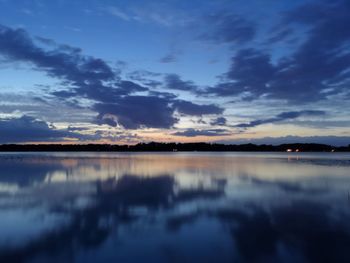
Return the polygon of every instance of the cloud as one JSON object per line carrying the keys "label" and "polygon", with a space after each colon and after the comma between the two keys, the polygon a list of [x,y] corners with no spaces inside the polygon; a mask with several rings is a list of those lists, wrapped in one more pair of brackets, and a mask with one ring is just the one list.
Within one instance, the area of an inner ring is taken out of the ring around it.
{"label": "cloud", "polygon": [[121,97],[113,103],[98,103],[94,105],[94,108],[99,114],[97,118],[97,123],[102,124],[107,124],[111,126],[115,126],[120,125],[127,129],[151,128],[171,128],[178,120],[174,115],[175,111],[188,115],[196,116],[200,116],[208,114],[219,114],[223,112],[223,109],[215,105],[201,105],[190,102],[175,99],[167,96],[162,97],[149,95],[147,96],[127,96]]}
{"label": "cloud", "polygon": [[228,131],[224,129],[214,129],[200,130],[192,129],[193,128],[180,132],[181,131],[173,133],[170,135],[179,136],[189,137],[204,136],[227,136],[233,134]]}
{"label": "cloud", "polygon": [[136,6],[131,5],[127,6],[124,5],[123,8],[118,7],[114,6],[110,6],[103,8],[105,12],[119,19],[127,22],[150,23],[160,26],[166,27],[185,26],[191,22],[193,18],[188,16],[183,12],[179,12],[172,8],[166,3],[162,3],[162,5],[156,5],[152,4],[146,4],[141,7],[136,5]]}
{"label": "cloud", "polygon": [[225,12],[221,12],[207,17],[206,20],[207,24],[206,31],[198,37],[203,40],[212,41],[217,43],[236,44],[243,44],[251,40],[255,37],[256,31],[255,25],[251,22],[240,16],[230,13]]}
{"label": "cloud", "polygon": [[116,75],[110,67],[103,60],[82,55],[79,51],[65,50],[60,48],[49,51],[47,51],[35,45],[25,30],[21,29],[12,29],[2,26],[0,28],[0,52],[3,57],[16,61],[30,62],[47,73],[48,75],[70,81],[74,85],[79,86],[88,83],[100,83],[102,86],[102,81],[107,81],[115,79]]}
{"label": "cloud", "polygon": [[[273,62],[270,54],[262,50],[249,48],[238,51],[232,59],[231,67],[224,76],[224,80],[215,86],[208,89],[209,93],[221,96],[236,96],[248,92],[255,98],[263,97],[286,100],[293,104],[307,103],[327,99],[327,96],[337,94],[345,94],[349,95],[348,86],[350,82],[350,53],[347,47],[350,42],[350,30],[345,25],[350,24],[350,4],[346,1],[339,1],[326,4],[304,5],[287,14],[283,20],[280,28],[288,28],[295,25],[307,29],[305,34],[298,35],[305,35],[300,44],[291,55],[284,55],[280,60]],[[281,36],[276,40],[280,41],[285,38]],[[283,35],[291,35],[291,30]]]}
{"label": "cloud", "polygon": [[[13,29],[6,27],[0,27],[0,54],[7,59],[14,61],[29,62],[39,70],[46,72],[50,76],[62,80],[63,89],[52,91],[51,95],[69,102],[73,99],[84,98],[91,101],[91,108],[98,113],[96,123],[114,126],[118,124],[128,129],[135,129],[143,127],[152,128],[170,128],[179,120],[172,115],[177,111],[183,114],[194,115],[213,114],[222,113],[222,109],[214,105],[200,105],[176,99],[175,94],[150,92],[148,87],[133,81],[120,79],[119,71],[111,68],[105,60],[83,55],[80,49],[71,47],[67,45],[59,45],[47,39],[37,38],[40,42],[50,46],[53,50],[45,50],[34,43],[25,30],[21,29]],[[191,81],[182,81],[178,75],[168,75],[165,81],[169,89],[193,89],[197,87]],[[148,76],[156,77],[160,75],[149,72],[141,72],[133,78],[142,78],[143,83]],[[149,95],[134,95],[132,94],[149,92]],[[153,85],[149,81],[145,84]]]}
{"label": "cloud", "polygon": [[187,91],[191,92],[196,90],[199,88],[191,81],[183,81],[178,74],[167,74],[164,79],[164,84],[166,88],[173,90],[178,90]]}
{"label": "cloud", "polygon": [[159,60],[161,63],[171,63],[176,61],[176,57],[175,54],[169,54],[163,57]]}
{"label": "cloud", "polygon": [[148,87],[154,88],[159,86],[163,83],[156,78],[159,77],[163,74],[148,71],[146,70],[136,70],[138,71],[133,71],[127,74],[127,77],[133,81],[136,81]]}
{"label": "cloud", "polygon": [[117,125],[117,122],[125,128],[130,129],[135,129],[144,127],[163,128],[170,128],[179,120],[173,116],[174,109],[170,104],[170,99],[153,96],[125,96],[127,97],[119,98],[115,103],[99,103],[94,106],[94,109],[99,112],[98,121],[103,122],[105,115],[114,115],[118,121],[111,122],[110,118],[104,123],[113,126]]}
{"label": "cloud", "polygon": [[132,17],[118,8],[113,6],[109,6],[111,7],[106,8],[106,11],[112,15],[116,17],[125,21],[129,21],[133,19]]}
{"label": "cloud", "polygon": [[223,113],[224,109],[219,107],[220,106],[213,105],[215,104],[203,105],[195,104],[191,102],[182,100],[176,100],[173,104],[177,111],[184,114],[189,115],[196,116],[200,116],[208,114],[219,114]]}
{"label": "cloud", "polygon": [[286,120],[295,119],[302,116],[324,116],[326,113],[324,111],[312,110],[306,110],[302,111],[297,111],[283,112],[279,114],[274,117],[265,119],[260,119],[252,121],[247,123],[243,123],[235,125],[232,127],[243,128],[249,128],[254,127],[265,124],[279,122]]}
{"label": "cloud", "polygon": [[245,49],[239,51],[231,60],[232,64],[230,69],[225,75],[226,80],[229,80],[218,84],[214,87],[208,89],[209,92],[217,95],[224,96],[238,95],[248,91],[256,96],[264,94],[268,88],[266,86],[268,82],[272,79],[275,73],[275,69],[271,63],[270,58],[268,55],[256,50],[250,49]]}
{"label": "cloud", "polygon": [[52,92],[53,95],[63,98],[78,97],[84,97],[96,101],[100,101],[109,102],[118,99],[120,95],[125,95],[137,92],[147,91],[149,89],[131,81],[121,80],[119,77],[119,71],[112,68],[102,59],[86,56],[81,53],[81,49],[68,46],[69,45],[59,45],[51,40],[39,38],[41,42],[48,44],[55,49],[49,50],[42,49],[34,43],[25,30],[21,29],[13,29],[2,26],[0,28],[0,54],[9,60],[27,62],[32,64],[38,69],[47,73],[50,77],[54,77],[62,80],[63,87],[70,87],[69,90],[57,91]]}
{"label": "cloud", "polygon": [[211,125],[213,126],[217,125],[218,126],[222,126],[226,125],[227,120],[225,120],[227,119],[223,117],[219,117],[215,119],[210,122]]}
{"label": "cloud", "polygon": [[46,50],[36,45],[24,29],[13,29],[2,26],[0,28],[0,54],[7,59],[13,61],[27,62],[35,66],[39,70],[46,72],[48,76],[57,78],[61,80],[64,87],[70,87],[70,89],[62,92],[52,92],[53,95],[66,98],[76,96],[85,97],[92,100],[108,101],[117,98],[122,94],[128,94],[137,91],[142,91],[146,89],[129,82],[121,81],[118,76],[119,72],[110,67],[105,61],[101,59],[83,55],[80,49],[71,47],[67,45],[60,45],[51,50]]}
{"label": "cloud", "polygon": [[82,139],[97,139],[93,136],[84,135],[67,130],[60,130],[56,129],[52,126],[41,120],[38,120],[32,117],[24,115],[24,116],[18,118],[14,118],[0,119],[0,143],[18,143],[32,141],[59,141],[63,140],[67,138]]}
{"label": "cloud", "polygon": [[34,12],[32,10],[25,8],[24,8],[20,10],[20,12],[27,15],[32,16],[34,15]]}

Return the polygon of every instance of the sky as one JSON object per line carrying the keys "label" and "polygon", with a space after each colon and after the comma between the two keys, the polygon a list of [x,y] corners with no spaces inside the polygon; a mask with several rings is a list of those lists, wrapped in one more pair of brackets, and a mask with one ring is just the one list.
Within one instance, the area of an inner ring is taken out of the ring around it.
{"label": "sky", "polygon": [[350,2],[346,0],[214,0],[51,0],[0,0],[0,143],[106,143],[129,144],[154,141],[169,142],[270,143],[313,142],[340,145],[350,145],[350,26]]}

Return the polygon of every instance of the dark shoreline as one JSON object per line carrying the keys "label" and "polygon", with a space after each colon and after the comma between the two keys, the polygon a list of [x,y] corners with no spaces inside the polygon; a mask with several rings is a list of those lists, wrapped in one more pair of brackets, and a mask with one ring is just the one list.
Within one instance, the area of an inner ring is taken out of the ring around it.
{"label": "dark shoreline", "polygon": [[176,151],[183,152],[195,151],[204,152],[280,152],[292,151],[291,152],[350,152],[350,145],[338,147],[324,144],[304,143],[285,144],[277,145],[264,145],[246,144],[234,145],[202,143],[160,143],[153,142],[149,143],[141,143],[134,145],[123,145],[101,144],[6,144],[0,145],[0,152],[172,152]]}

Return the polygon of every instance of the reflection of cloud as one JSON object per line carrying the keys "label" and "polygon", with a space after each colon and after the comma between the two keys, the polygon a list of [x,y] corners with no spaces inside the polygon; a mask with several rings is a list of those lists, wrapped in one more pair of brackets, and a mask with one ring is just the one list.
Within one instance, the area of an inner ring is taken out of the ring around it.
{"label": "reflection of cloud", "polygon": [[136,176],[126,175],[117,180],[111,179],[98,183],[97,192],[98,198],[103,199],[102,203],[117,202],[124,206],[145,206],[149,208],[153,207],[166,206],[169,202],[173,195],[173,190],[175,181],[173,177],[169,176],[161,176],[145,178]]}
{"label": "reflection of cloud", "polygon": [[[8,162],[26,164],[17,166],[20,171],[28,170],[29,177],[41,174],[41,167],[52,167],[52,171],[61,175],[67,172],[67,180],[80,181],[73,186],[77,192],[67,194],[68,184],[47,179],[47,185],[39,184],[33,185],[31,193],[28,188],[19,190],[17,198],[21,201],[19,207],[26,211],[33,208],[23,204],[23,195],[35,201],[40,197],[39,203],[48,208],[45,215],[62,216],[71,220],[42,232],[37,238],[25,240],[21,246],[0,246],[0,258],[6,262],[20,262],[40,259],[44,261],[76,259],[87,251],[92,254],[108,250],[109,240],[118,240],[116,249],[122,253],[128,253],[130,242],[133,249],[135,240],[143,246],[151,238],[150,245],[155,248],[152,253],[164,253],[164,240],[158,236],[169,238],[171,244],[165,244],[171,249],[175,251],[180,261],[184,261],[183,254],[177,253],[182,245],[187,246],[192,238],[196,240],[204,234],[211,238],[201,240],[206,248],[215,244],[222,245],[231,261],[242,262],[256,262],[262,259],[268,262],[316,262],[322,258],[315,252],[322,251],[322,255],[327,261],[333,258],[340,262],[348,262],[347,247],[350,242],[350,231],[347,210],[348,204],[346,198],[343,203],[340,191],[346,193],[347,180],[344,176],[347,170],[342,167],[323,167],[289,164],[284,158],[276,160],[276,155],[271,155],[267,158],[243,156],[233,158],[231,154],[225,155],[214,155],[200,154],[192,155],[136,154],[132,156],[103,154],[104,158],[98,158],[86,153],[70,158],[63,157],[51,158],[43,155],[16,159],[12,156],[6,157]],[[6,164],[2,170],[20,180],[22,175],[6,169]],[[332,175],[332,181],[321,180],[320,171]],[[53,200],[51,194],[60,191],[65,191],[64,197]],[[14,209],[13,196],[10,201],[6,208]],[[200,252],[191,250],[189,255],[196,258]],[[223,262],[223,254],[217,253],[217,260]],[[185,243],[176,238],[183,235],[187,238]],[[328,192],[322,192],[322,186],[328,186]],[[83,194],[80,190],[86,186],[90,187]],[[30,166],[39,167],[35,173]],[[246,174],[246,178],[240,178],[238,174]],[[12,178],[0,176],[7,181]],[[42,221],[36,220],[33,227]],[[88,202],[80,204],[83,198]],[[111,250],[112,256],[119,256]],[[119,247],[120,241],[126,245]],[[315,195],[314,189],[320,192]]]}
{"label": "reflection of cloud", "polygon": [[[228,207],[219,209],[205,210],[201,210],[169,217],[167,221],[167,227],[169,231],[178,231],[182,226],[187,225],[195,224],[196,220],[203,217],[210,217],[215,220],[219,220],[228,229],[233,241],[235,254],[233,256],[235,262],[349,262],[350,258],[348,251],[348,247],[350,243],[350,232],[347,223],[347,219],[340,216],[335,218],[329,213],[324,211],[331,211],[329,206],[318,203],[304,202],[294,202],[289,206],[283,206],[275,207],[265,211],[254,204],[246,205],[242,208]],[[220,260],[220,254],[217,259]]]}
{"label": "reflection of cloud", "polygon": [[15,184],[21,187],[31,186],[35,183],[43,182],[46,178],[47,174],[56,170],[62,169],[62,166],[58,163],[49,163],[37,161],[29,158],[6,158],[2,157],[0,161],[0,182],[7,184]]}
{"label": "reflection of cloud", "polygon": [[[117,179],[111,179],[97,182],[97,190],[92,204],[85,208],[75,210],[66,204],[61,206],[57,205],[51,209],[55,212],[69,215],[71,219],[70,223],[48,233],[43,234],[40,238],[31,241],[22,247],[0,248],[0,258],[8,262],[21,262],[36,259],[37,257],[49,260],[52,256],[65,259],[68,253],[70,255],[80,249],[90,249],[99,247],[115,229],[122,225],[129,224],[140,218],[147,228],[147,221],[134,214],[132,208],[141,207],[152,210],[154,212],[156,208],[173,209],[180,203],[205,198],[216,198],[224,193],[222,184],[216,189],[195,188],[191,189],[175,191],[176,184],[173,176],[165,175],[154,177],[142,177],[129,175],[125,175]],[[149,213],[142,215],[147,218]]]}
{"label": "reflection of cloud", "polygon": [[289,206],[274,208],[270,212],[266,212],[256,207],[246,212],[233,209],[224,209],[214,213],[221,221],[229,225],[231,234],[242,258],[241,262],[258,262],[262,259],[268,262],[290,262],[297,262],[349,262],[350,256],[347,250],[350,243],[350,233],[347,229],[347,220],[340,218],[333,218],[328,212],[330,207],[316,203],[300,202],[295,202]]}
{"label": "reflection of cloud", "polygon": [[327,192],[329,189],[325,187],[318,187],[316,188],[312,187],[312,188],[304,186],[300,183],[277,180],[272,181],[263,179],[245,176],[240,176],[241,181],[242,180],[249,181],[250,183],[260,187],[264,187],[264,186],[273,188],[277,188],[287,192],[302,193],[312,193],[314,194]]}
{"label": "reflection of cloud", "polygon": [[224,192],[222,188],[207,189],[200,187],[196,189],[186,189],[180,190],[177,194],[175,198],[175,202],[180,202],[191,201],[201,199],[215,199],[223,196]]}
{"label": "reflection of cloud", "polygon": [[201,216],[201,214],[202,213],[199,212],[195,213],[181,214],[169,217],[166,222],[167,230],[172,231],[178,231],[182,226],[194,223],[197,218]]}

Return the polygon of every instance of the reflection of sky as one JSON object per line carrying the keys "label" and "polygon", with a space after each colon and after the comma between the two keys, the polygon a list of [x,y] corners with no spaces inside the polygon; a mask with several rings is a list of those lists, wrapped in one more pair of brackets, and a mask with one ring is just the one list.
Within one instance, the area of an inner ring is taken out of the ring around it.
{"label": "reflection of sky", "polygon": [[[57,259],[66,260],[69,253],[76,262],[103,260],[122,260],[138,261],[141,257],[156,262],[169,261],[171,257],[176,261],[182,261],[186,258],[192,261],[206,259],[210,262],[218,258],[223,262],[229,262],[233,259],[243,262],[254,262],[254,255],[281,262],[290,256],[294,259],[307,259],[311,262],[317,262],[316,249],[327,246],[326,257],[345,256],[343,247],[350,245],[349,202],[348,154],[302,154],[297,157],[284,154],[164,154],[104,154],[98,155],[74,153],[66,155],[54,154],[4,154],[0,156],[0,256],[11,261],[16,255],[20,259]],[[338,238],[338,249],[336,254],[330,240]],[[302,245],[305,241],[315,243],[310,247]],[[247,253],[247,249],[253,250],[251,257]]]}

